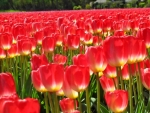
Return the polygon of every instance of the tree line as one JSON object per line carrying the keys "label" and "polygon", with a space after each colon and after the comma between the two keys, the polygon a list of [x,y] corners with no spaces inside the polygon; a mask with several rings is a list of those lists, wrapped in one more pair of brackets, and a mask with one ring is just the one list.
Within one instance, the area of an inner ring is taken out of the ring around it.
{"label": "tree line", "polygon": [[85,4],[89,3],[90,1],[94,1],[92,0],[0,0],[0,10],[6,10],[10,9],[15,10],[30,11],[36,11],[40,10],[38,11],[47,10],[65,10],[63,9],[69,10],[73,9],[74,6],[82,6],[80,7],[85,8]]}

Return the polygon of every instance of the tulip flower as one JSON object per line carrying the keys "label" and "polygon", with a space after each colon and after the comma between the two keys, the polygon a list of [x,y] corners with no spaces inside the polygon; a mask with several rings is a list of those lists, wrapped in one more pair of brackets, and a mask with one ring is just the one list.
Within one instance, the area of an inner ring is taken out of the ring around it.
{"label": "tulip flower", "polygon": [[68,98],[63,98],[63,99],[59,101],[59,104],[61,109],[63,113],[81,113],[79,111],[75,110],[75,106],[77,107],[77,103],[76,105],[73,105],[76,103],[74,101],[76,100]]}
{"label": "tulip flower", "polygon": [[146,48],[150,48],[150,38],[149,40],[150,32],[150,28],[146,27],[148,28],[144,28],[140,29],[139,30],[137,34],[137,37],[143,39],[145,43],[146,47]]}
{"label": "tulip flower", "polygon": [[54,63],[63,64],[64,65],[67,61],[67,57],[60,54],[55,54],[53,60]]}
{"label": "tulip flower", "polygon": [[138,40],[137,49],[138,50],[137,57],[137,62],[141,62],[142,61],[146,58],[147,54],[146,51],[146,47],[143,40],[138,39],[137,42]]}
{"label": "tulip flower", "polygon": [[47,90],[44,86],[42,82],[41,77],[39,72],[39,68],[36,70],[32,70],[31,75],[31,79],[34,87],[37,91],[42,92],[46,92]]}
{"label": "tulip flower", "polygon": [[107,65],[107,60],[106,62],[105,54],[103,48],[104,47],[99,46],[95,47],[91,46],[92,47],[87,48],[86,52],[85,52],[87,59],[89,67],[93,72],[100,72],[104,71]]}
{"label": "tulip flower", "polygon": [[110,91],[114,91],[115,89],[115,84],[113,80],[113,78],[109,78],[104,75],[99,79],[100,81],[100,83],[102,87],[105,92]]}
{"label": "tulip flower", "polygon": [[18,53],[22,55],[29,55],[31,53],[32,49],[32,44],[29,39],[21,39],[23,40],[18,40]]}
{"label": "tulip flower", "polygon": [[12,44],[11,48],[8,50],[7,51],[8,57],[13,58],[18,55],[18,48],[17,44]]}
{"label": "tulip flower", "polygon": [[124,111],[125,111],[126,107],[127,109],[128,103],[128,92],[124,90],[116,90],[112,92],[109,91],[105,93],[105,100],[107,104],[107,105],[111,111],[112,111],[116,113],[120,113]]}
{"label": "tulip flower", "polygon": [[143,85],[146,89],[150,90],[150,68],[144,68],[146,69],[142,69],[142,71],[140,72],[142,72],[141,76],[141,80]]}
{"label": "tulip flower", "polygon": [[36,39],[38,45],[42,45],[42,39],[44,38],[44,34],[43,30],[39,30],[40,31],[36,31],[34,34],[34,38]]}
{"label": "tulip flower", "polygon": [[0,49],[0,59],[2,59],[6,58],[6,53],[1,47]]}
{"label": "tulip flower", "polygon": [[82,66],[70,65],[66,70],[66,77],[71,88],[76,91],[79,92],[84,91],[88,86],[90,81],[90,77],[89,68],[84,66]]}
{"label": "tulip flower", "polygon": [[79,48],[80,39],[78,35],[67,35],[67,39],[66,42],[67,40],[67,45],[69,49],[75,50]]}
{"label": "tulip flower", "polygon": [[104,75],[105,75],[110,78],[114,78],[117,77],[116,68],[111,66],[108,64],[105,70],[103,71]]}
{"label": "tulip flower", "polygon": [[121,66],[125,65],[128,59],[128,53],[126,49],[126,44],[127,44],[125,39],[124,38],[113,36],[115,37],[110,37],[105,40],[103,46],[105,50],[106,59],[107,59],[109,65],[111,66],[118,67],[116,66]]}
{"label": "tulip flower", "polygon": [[32,112],[36,113],[40,113],[40,105],[38,101],[38,100],[30,98],[22,99],[15,99],[3,98],[5,99],[0,99],[0,104],[1,104],[0,108],[0,112],[3,113],[9,113],[13,111],[15,113],[34,113]]}
{"label": "tulip flower", "polygon": [[55,41],[54,37],[46,36],[48,37],[44,37],[42,41],[42,49],[46,52],[53,52],[55,48]]}
{"label": "tulip flower", "polygon": [[56,42],[56,46],[62,46],[63,45],[64,37],[62,34],[55,34],[54,37]]}
{"label": "tulip flower", "polygon": [[42,82],[44,86],[47,90],[51,92],[55,92],[60,90],[63,84],[64,74],[64,69],[63,65],[59,64],[56,64],[52,63],[54,64],[49,64],[40,66],[39,69]]}
{"label": "tulip flower", "polygon": [[8,33],[3,33],[1,34],[0,35],[0,47],[4,49],[5,50],[9,50],[11,47],[13,41],[13,37],[12,34]]}
{"label": "tulip flower", "polygon": [[16,94],[16,89],[15,82],[12,75],[9,73],[0,73],[0,90],[1,88],[0,93],[0,97],[10,96]]}
{"label": "tulip flower", "polygon": [[15,23],[12,27],[12,33],[14,37],[13,42],[16,43],[18,41],[16,39],[18,35],[22,35],[26,36],[26,30],[24,24],[18,23],[16,25]]}
{"label": "tulip flower", "polygon": [[31,69],[33,70],[37,70],[41,65],[45,65],[48,64],[48,61],[45,55],[44,54],[40,55],[34,54],[33,55],[31,59]]}
{"label": "tulip flower", "polygon": [[[127,41],[128,48],[126,48],[128,51],[128,58],[127,62],[128,64],[132,64],[136,62],[138,54],[137,50],[138,52],[138,42],[136,38],[132,36],[126,36],[125,38]],[[131,48],[133,49],[130,49]]]}
{"label": "tulip flower", "polygon": [[[63,83],[62,89],[66,97],[74,99],[78,97],[78,92],[72,89],[72,87],[71,87],[67,78],[67,76],[66,72],[65,72],[64,79],[62,80],[64,80]],[[67,70],[68,67],[66,67],[65,71]]]}
{"label": "tulip flower", "polygon": [[88,66],[87,58],[85,54],[78,54],[77,56],[73,56],[73,64],[76,65],[84,66]]}

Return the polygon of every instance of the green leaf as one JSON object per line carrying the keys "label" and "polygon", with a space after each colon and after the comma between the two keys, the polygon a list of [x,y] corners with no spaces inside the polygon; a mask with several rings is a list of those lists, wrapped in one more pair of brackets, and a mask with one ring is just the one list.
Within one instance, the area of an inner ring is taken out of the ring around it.
{"label": "green leaf", "polygon": [[106,106],[102,105],[101,103],[100,105],[100,112],[103,113],[109,113],[109,111]]}
{"label": "green leaf", "polygon": [[144,113],[144,109],[145,111],[144,106],[144,101],[142,100],[140,101],[139,101],[136,108],[135,113]]}

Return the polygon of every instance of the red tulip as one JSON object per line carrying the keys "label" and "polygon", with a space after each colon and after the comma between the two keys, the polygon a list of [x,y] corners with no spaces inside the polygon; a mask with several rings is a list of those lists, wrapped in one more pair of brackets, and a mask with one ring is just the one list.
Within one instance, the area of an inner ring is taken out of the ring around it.
{"label": "red tulip", "polygon": [[31,75],[31,79],[34,87],[37,91],[42,92],[46,92],[47,90],[44,86],[42,82],[41,77],[39,72],[39,68],[36,70],[32,70]]}
{"label": "red tulip", "polygon": [[99,81],[100,79],[100,83],[102,87],[105,92],[110,91],[114,91],[115,89],[115,84],[113,80],[115,78],[109,78],[104,75],[101,77],[100,77]]}
{"label": "red tulip", "polygon": [[142,71],[141,77],[142,83],[145,88],[149,90],[150,90],[150,68],[144,68],[146,69],[142,69],[141,73]]}
{"label": "red tulip", "polygon": [[0,59],[2,59],[6,58],[6,53],[1,47],[0,49]]}
{"label": "red tulip", "polygon": [[[63,113],[81,113],[79,111],[77,112],[77,110],[75,110],[75,106],[74,103],[75,105],[75,100],[73,99],[67,98],[63,98],[63,99],[59,101],[59,104],[62,111]],[[76,106],[77,106],[77,105],[76,104]]]}
{"label": "red tulip", "polygon": [[63,64],[64,65],[67,61],[67,57],[60,54],[55,54],[54,57],[53,61],[54,63]]}
{"label": "red tulip", "polygon": [[73,56],[73,64],[76,65],[84,66],[88,66],[87,58],[85,54],[78,54],[77,56]]}
{"label": "red tulip", "polygon": [[63,45],[64,37],[63,35],[59,34],[55,34],[54,37],[56,42],[56,46],[62,46]]}
{"label": "red tulip", "polygon": [[4,33],[0,34],[0,44],[1,48],[3,48],[5,50],[9,50],[11,47],[13,41],[13,37],[12,34],[8,33]]}
{"label": "red tulip", "polygon": [[18,48],[17,44],[12,44],[11,48],[8,50],[7,51],[8,57],[13,58],[18,55]]}
{"label": "red tulip", "polygon": [[89,69],[88,67],[82,66],[70,65],[72,66],[70,66],[67,68],[65,74],[66,72],[66,77],[71,88],[76,91],[79,92],[83,91],[88,87],[90,80],[90,76]]}
{"label": "red tulip", "polygon": [[104,48],[100,46],[96,47],[90,46],[92,47],[87,48],[87,50],[85,54],[86,54],[89,67],[93,72],[100,72],[104,71],[107,65],[107,63],[103,49]]}
{"label": "red tulip", "polygon": [[32,44],[30,40],[28,39],[21,39],[23,40],[18,40],[18,53],[22,55],[29,55],[31,53],[32,49]]}
{"label": "red tulip", "polygon": [[0,90],[1,88],[0,93],[0,97],[11,96],[16,94],[16,89],[15,82],[12,75],[9,73],[0,73]]}
{"label": "red tulip", "polygon": [[46,36],[48,37],[44,37],[42,41],[42,49],[46,52],[53,52],[55,48],[55,41],[54,37]]}
{"label": "red tulip", "polygon": [[32,70],[37,70],[41,65],[45,65],[48,64],[48,61],[45,55],[44,54],[40,55],[34,54],[33,55],[31,59],[31,66]]}
{"label": "red tulip", "polygon": [[13,110],[13,113],[40,113],[40,105],[38,101],[39,100],[37,100],[30,98],[22,99],[24,100],[18,99],[12,99],[6,98],[8,99],[1,99],[0,102],[1,103],[0,110],[1,113],[11,113]]}
{"label": "red tulip", "polygon": [[107,60],[109,65],[112,66],[116,66],[114,67],[118,66],[122,66],[125,65],[128,59],[128,52],[126,50],[126,46],[127,44],[125,39],[120,37],[117,37],[113,36],[115,37],[110,37],[105,40],[104,43],[103,47],[104,47],[106,55]]}
{"label": "red tulip", "polygon": [[[78,97],[78,92],[72,89],[72,87],[70,85],[68,79],[67,81],[67,76],[65,72],[64,79],[62,89],[66,97],[74,99]],[[66,69],[68,68],[67,66]]]}
{"label": "red tulip", "polygon": [[19,24],[14,24],[12,28],[12,32],[14,37],[13,42],[16,43],[18,41],[16,40],[18,35],[22,35],[26,36],[26,30],[24,24],[23,24],[17,23]]}
{"label": "red tulip", "polygon": [[75,50],[79,48],[80,39],[78,35],[67,35],[67,45],[69,49],[71,49]]}
{"label": "red tulip", "polygon": [[38,45],[42,45],[42,39],[44,38],[44,34],[43,30],[39,30],[40,31],[36,31],[34,34],[34,38],[36,39]]}
{"label": "red tulip", "polygon": [[[132,64],[136,62],[137,61],[138,51],[138,42],[136,38],[132,36],[126,36],[126,38],[125,38],[127,41],[128,48],[125,49],[128,51],[128,58],[127,63]],[[132,49],[131,50],[131,48],[132,48]]]}
{"label": "red tulip", "polygon": [[112,92],[110,92],[110,91],[105,93],[105,99],[108,107],[114,112],[119,113],[125,111],[126,107],[127,109],[128,103],[128,92],[124,90],[116,90]]}
{"label": "red tulip", "polygon": [[63,65],[59,64],[46,64],[48,65],[43,65],[39,67],[40,74],[42,82],[46,89],[51,92],[55,92],[60,90],[63,84],[64,74],[64,69]]}
{"label": "red tulip", "polygon": [[137,34],[137,38],[138,37],[144,40],[146,47],[146,48],[150,48],[150,37],[149,39],[150,33],[150,28],[142,28],[144,29],[140,29]]}
{"label": "red tulip", "polygon": [[114,78],[117,77],[116,68],[111,66],[108,64],[105,70],[103,71],[104,75],[105,75],[110,78]]}
{"label": "red tulip", "polygon": [[142,61],[146,58],[147,54],[146,51],[146,47],[144,43],[144,41],[139,39],[140,40],[136,40],[138,41],[137,48],[138,51],[137,56],[137,62],[141,62]]}

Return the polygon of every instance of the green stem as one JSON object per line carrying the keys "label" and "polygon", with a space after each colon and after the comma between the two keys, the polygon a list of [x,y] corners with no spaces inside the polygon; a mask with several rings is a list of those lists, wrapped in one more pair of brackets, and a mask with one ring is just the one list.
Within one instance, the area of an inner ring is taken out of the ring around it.
{"label": "green stem", "polygon": [[137,103],[137,97],[136,90],[133,78],[132,80],[133,86],[133,90],[134,94],[135,106]]}
{"label": "green stem", "polygon": [[124,89],[124,85],[122,76],[121,67],[119,66],[120,67],[116,67],[117,76],[118,82],[117,90],[118,89],[120,88],[119,85],[119,80],[121,84],[121,88],[123,90]]}
{"label": "green stem", "polygon": [[45,91],[44,96],[45,103],[46,109],[46,113],[49,113],[48,101],[47,94]]}
{"label": "green stem", "polygon": [[100,113],[100,85],[98,73],[97,73],[96,77],[97,83],[97,113]]}
{"label": "green stem", "polygon": [[52,113],[56,113],[54,111],[54,105],[52,100],[52,96],[50,92],[47,93],[48,95],[50,106],[51,109],[50,109]]}
{"label": "green stem", "polygon": [[147,51],[148,58],[150,58],[150,56],[148,48],[146,49]]}
{"label": "green stem", "polygon": [[138,65],[139,77],[139,85],[140,93],[139,91],[140,95],[140,99],[143,99],[143,91],[141,78],[141,72],[140,63],[138,61]]}
{"label": "green stem", "polygon": [[55,108],[54,106],[55,110],[55,113],[60,113],[58,100],[56,93],[54,93],[54,102]]}
{"label": "green stem", "polygon": [[78,96],[79,106],[80,113],[82,113],[82,105],[80,96],[80,92],[78,92]]}
{"label": "green stem", "polygon": [[130,109],[130,113],[133,113],[133,106],[132,93],[132,77],[131,72],[132,74],[131,70],[131,66],[132,65],[128,64],[129,76],[129,101]]}
{"label": "green stem", "polygon": [[87,87],[86,92],[86,99],[87,109],[87,113],[91,113],[91,107],[89,94],[89,87]]}

